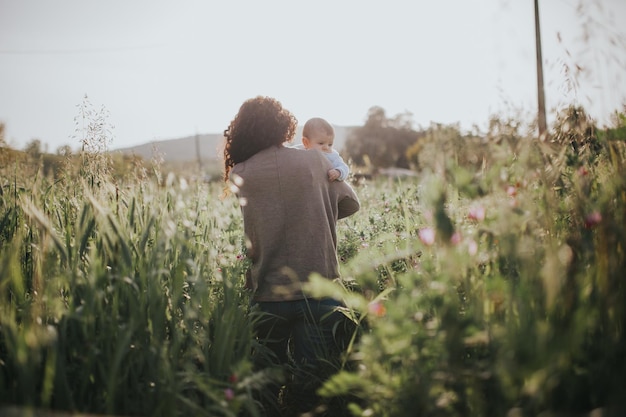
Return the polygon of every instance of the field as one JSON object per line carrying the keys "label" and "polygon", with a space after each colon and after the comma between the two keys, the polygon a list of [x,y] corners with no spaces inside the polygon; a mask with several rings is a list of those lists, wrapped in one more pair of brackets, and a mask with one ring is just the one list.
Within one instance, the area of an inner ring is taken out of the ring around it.
{"label": "field", "polygon": [[[511,139],[504,131],[485,142],[488,157],[472,165],[459,164],[457,154],[442,146],[436,158],[413,178],[378,177],[353,183],[363,207],[359,213],[338,223],[342,282],[311,277],[310,293],[343,299],[355,332],[344,361],[322,387],[320,406],[309,415],[381,416],[516,416],[623,415],[626,405],[626,175],[625,118],[613,128],[590,133],[557,127],[554,141],[539,141],[531,136]],[[62,411],[132,416],[220,416],[259,415],[253,397],[275,376],[273,370],[253,371],[249,354],[255,347],[243,278],[247,267],[238,202],[232,195],[222,198],[223,183],[194,183],[176,175],[165,175],[156,165],[121,180],[110,174],[106,154],[83,155],[80,166],[52,179],[42,175],[25,175],[6,159],[0,185],[0,405]]]}

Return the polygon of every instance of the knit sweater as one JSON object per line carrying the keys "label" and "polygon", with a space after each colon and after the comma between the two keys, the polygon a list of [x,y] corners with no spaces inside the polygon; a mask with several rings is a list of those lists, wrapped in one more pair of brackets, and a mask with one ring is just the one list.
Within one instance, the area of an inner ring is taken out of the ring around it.
{"label": "knit sweater", "polygon": [[315,150],[306,152],[281,146],[274,146],[259,152],[247,160],[234,166],[230,174],[231,179],[240,185],[236,193],[240,199],[248,248],[248,256],[253,260],[248,283],[255,301],[276,301],[303,299],[302,285],[313,272],[330,279],[339,277],[336,228],[337,220],[354,214],[361,207],[358,198],[352,188],[345,182],[330,182],[326,176],[331,164],[322,152]]}
{"label": "knit sweater", "polygon": [[[341,181],[345,181],[350,173],[350,169],[341,156],[334,148],[330,152],[326,153],[322,153],[329,159],[333,168],[338,170],[340,174],[337,180]],[[292,147],[302,150],[306,150],[303,144],[299,144]]]}

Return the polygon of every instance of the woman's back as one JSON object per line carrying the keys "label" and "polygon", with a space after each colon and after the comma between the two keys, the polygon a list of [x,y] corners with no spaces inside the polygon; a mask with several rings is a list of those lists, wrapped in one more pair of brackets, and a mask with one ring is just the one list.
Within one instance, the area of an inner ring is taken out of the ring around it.
{"label": "woman's back", "polygon": [[235,165],[232,170],[233,179],[240,177],[242,182],[237,193],[242,202],[246,237],[250,240],[249,255],[253,262],[252,277],[255,299],[259,301],[275,301],[299,299],[303,298],[300,285],[311,273],[316,272],[328,278],[339,277],[337,257],[335,224],[337,219],[354,213],[359,209],[358,199],[349,185],[339,182],[328,182],[327,174],[330,164],[320,151],[304,151],[278,146],[273,146],[258,153],[242,163]]}

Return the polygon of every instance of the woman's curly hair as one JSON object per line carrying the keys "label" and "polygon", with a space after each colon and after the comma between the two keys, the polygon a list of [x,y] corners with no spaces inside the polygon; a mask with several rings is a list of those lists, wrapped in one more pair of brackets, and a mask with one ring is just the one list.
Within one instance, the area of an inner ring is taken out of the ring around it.
{"label": "woman's curly hair", "polygon": [[241,106],[238,113],[224,132],[225,139],[224,156],[224,182],[228,181],[230,171],[235,164],[245,161],[260,151],[269,147],[282,145],[283,143],[292,141],[297,127],[297,120],[291,112],[284,108],[278,100],[270,97],[259,96],[246,100]]}

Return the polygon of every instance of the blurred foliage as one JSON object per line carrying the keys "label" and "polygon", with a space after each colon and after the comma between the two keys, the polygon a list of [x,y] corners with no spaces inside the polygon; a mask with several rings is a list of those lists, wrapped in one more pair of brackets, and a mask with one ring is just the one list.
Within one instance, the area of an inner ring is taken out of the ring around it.
{"label": "blurred foliage", "polygon": [[[378,177],[355,184],[363,209],[338,223],[338,251],[343,279],[335,283],[313,276],[309,290],[314,295],[327,295],[342,299],[354,333],[342,364],[321,389],[322,403],[311,415],[375,416],[553,416],[585,414],[597,409],[605,416],[622,416],[626,407],[626,338],[624,327],[626,316],[626,217],[626,115],[616,112],[614,125],[600,130],[581,108],[564,109],[545,142],[534,139],[520,120],[493,117],[486,133],[462,134],[457,126],[432,125],[420,133],[412,131],[407,115],[388,120],[381,109],[374,109],[361,135],[370,132],[372,156],[388,148],[374,144],[375,132],[402,137],[381,165],[405,163],[420,173],[417,177]],[[171,170],[160,162],[123,159],[98,146],[73,154],[65,148],[50,156],[32,143],[31,152],[0,149],[0,405],[20,405],[78,412],[150,416],[201,415],[261,415],[256,399],[276,377],[272,370],[253,371],[249,352],[258,351],[248,314],[248,294],[243,287],[246,270],[240,209],[235,198],[220,199],[223,185]],[[80,137],[105,143],[109,139],[98,126]],[[96,112],[86,116],[103,122],[104,114]]]}
{"label": "blurred foliage", "polygon": [[406,156],[406,149],[415,142],[419,136],[411,127],[410,114],[404,114],[391,118],[386,117],[384,109],[377,107],[373,107],[369,110],[368,117],[364,126],[353,129],[346,140],[344,153],[356,164],[361,166],[370,164],[375,168],[397,167],[404,168],[409,168],[409,163]]}
{"label": "blurred foliage", "polygon": [[548,142],[542,143],[524,135],[517,123],[493,119],[490,134],[483,140],[485,160],[481,165],[461,164],[455,140],[461,137],[452,129],[432,126],[432,135],[449,143],[437,147],[439,154],[424,158],[433,164],[430,172],[424,173],[418,183],[379,179],[360,188],[360,195],[368,204],[361,223],[348,219],[339,251],[346,263],[341,270],[349,285],[330,287],[315,281],[311,293],[344,298],[361,325],[367,323],[348,357],[357,363],[354,370],[344,370],[326,383],[322,393],[329,398],[349,394],[358,398],[350,407],[354,416],[425,416],[580,415],[599,409],[603,416],[622,416],[626,409],[626,336],[624,326],[626,318],[626,253],[626,148],[622,115],[614,127],[601,130],[592,125],[581,108],[565,109]]}
{"label": "blurred foliage", "polygon": [[76,178],[71,186],[39,179],[27,189],[2,188],[0,199],[0,297],[0,404],[12,404],[89,413],[131,415],[234,415],[245,408],[255,409],[249,392],[262,386],[264,376],[253,377],[249,356],[253,340],[246,307],[247,295],[238,283],[246,270],[237,256],[241,238],[232,231],[241,228],[234,202],[217,203],[210,197],[219,191],[215,185],[212,192],[176,182],[164,187],[146,181],[121,190],[110,183],[94,188],[89,179]]}

